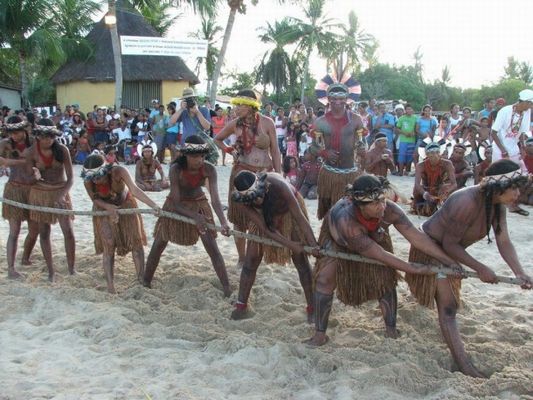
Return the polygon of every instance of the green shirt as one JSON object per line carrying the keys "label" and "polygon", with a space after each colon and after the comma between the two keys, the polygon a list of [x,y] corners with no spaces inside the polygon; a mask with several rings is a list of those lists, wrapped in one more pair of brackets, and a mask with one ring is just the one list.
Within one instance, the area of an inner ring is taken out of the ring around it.
{"label": "green shirt", "polygon": [[400,138],[400,143],[415,143],[416,141],[415,129],[417,118],[415,115],[407,116],[409,115],[402,115],[398,120],[396,126],[402,131],[412,133],[412,136],[407,136],[402,133],[399,138]]}

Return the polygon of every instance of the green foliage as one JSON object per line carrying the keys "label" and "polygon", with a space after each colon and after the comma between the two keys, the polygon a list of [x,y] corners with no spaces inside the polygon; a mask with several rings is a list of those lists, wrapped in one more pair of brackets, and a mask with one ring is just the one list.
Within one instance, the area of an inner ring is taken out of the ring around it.
{"label": "green foliage", "polygon": [[232,82],[232,84],[220,90],[219,93],[223,95],[233,96],[239,91],[243,89],[249,88],[253,88],[256,82],[256,78],[254,73],[241,72],[230,72],[227,76]]}
{"label": "green foliage", "polygon": [[45,105],[54,104],[56,101],[56,97],[55,88],[48,78],[41,77],[37,77],[29,81],[27,92],[27,97],[30,104],[37,106],[41,105]]}
{"label": "green foliage", "polygon": [[513,57],[508,57],[507,64],[504,68],[504,75],[503,79],[506,80],[510,79],[513,80],[519,80],[523,81],[527,85],[531,85],[533,82],[533,66],[526,62],[521,62],[517,60]]}
{"label": "green foliage", "polygon": [[182,16],[182,14],[178,14],[174,16],[170,15],[170,11],[173,7],[170,3],[161,1],[153,1],[155,2],[141,4],[137,5],[137,9],[150,25],[162,36],[166,35],[166,34],[174,22]]}

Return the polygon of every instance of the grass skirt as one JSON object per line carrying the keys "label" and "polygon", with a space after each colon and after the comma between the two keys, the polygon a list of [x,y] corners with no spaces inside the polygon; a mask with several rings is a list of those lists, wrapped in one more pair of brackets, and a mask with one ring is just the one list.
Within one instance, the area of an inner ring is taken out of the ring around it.
{"label": "grass skirt", "polygon": [[[419,304],[427,307],[433,309],[435,304],[435,298],[437,287],[437,282],[436,275],[428,275],[412,274],[406,273],[405,280],[408,284],[411,291],[417,300]],[[438,261],[412,246],[411,245],[409,256],[409,261],[425,264],[439,264]],[[461,279],[447,278],[450,283],[454,297],[459,308],[460,307],[461,301],[460,295],[461,287]]]}
{"label": "grass skirt", "polygon": [[[164,217],[160,217],[157,221],[154,230],[154,237],[158,237],[162,240],[180,245],[189,246],[196,244],[199,238],[199,233],[196,225]],[[207,223],[214,224],[214,220],[211,208],[206,197],[203,196],[197,199],[185,200],[181,200],[180,205],[196,213],[203,214]],[[172,200],[168,197],[163,206],[163,211],[176,212],[172,205]],[[210,230],[211,234],[216,238],[216,231]]]}
{"label": "grass skirt", "polygon": [[[289,212],[277,220],[276,228],[285,238],[304,243],[306,243],[304,235],[297,222]],[[258,244],[263,252],[263,260],[268,264],[277,264],[284,265],[290,262],[291,258],[291,251],[285,247],[278,247],[261,244]],[[295,196],[307,220],[308,219],[308,215],[303,197],[297,192]],[[264,233],[255,224],[251,223],[249,225],[249,233],[257,235],[264,236]]]}
{"label": "grass skirt", "polygon": [[[8,181],[5,186],[3,196],[6,199],[21,203],[28,204],[29,194],[31,189],[31,185]],[[30,212],[29,210],[3,203],[2,206],[2,217],[7,220],[17,220],[21,221],[28,220]]]}
{"label": "grass skirt", "polygon": [[[37,184],[32,186],[29,194],[28,203],[35,206],[57,208],[56,202],[58,191],[61,187],[52,188],[42,187]],[[38,211],[30,210],[30,219],[40,223],[51,224],[57,223],[58,219],[62,215]],[[72,205],[69,193],[65,196],[66,204],[61,208],[69,210],[72,210]],[[69,218],[74,219],[73,215]]]}
{"label": "grass skirt", "polygon": [[327,168],[322,167],[319,172],[318,181],[318,207],[317,214],[319,220],[323,218],[332,206],[345,195],[346,186],[353,183],[355,179],[361,174],[361,169],[350,173],[342,174],[344,173],[335,173],[326,169]]}
{"label": "grass skirt", "polygon": [[[387,292],[395,288],[400,275],[392,268],[376,264],[370,263],[336,259],[337,265],[336,274],[337,298],[346,305],[356,306],[360,305],[369,300],[378,300]],[[354,253],[335,243],[329,233],[328,222],[326,218],[322,225],[319,241],[321,247],[324,246],[329,250],[350,253]],[[377,243],[385,250],[392,253],[393,249],[392,242],[387,230],[381,241]],[[328,257],[323,257],[317,261],[314,273],[314,281],[315,281],[322,267],[329,264]]]}
{"label": "grass skirt", "polygon": [[[123,256],[134,250],[138,250],[143,248],[147,243],[141,214],[120,214],[118,223],[112,223],[107,216],[99,217],[93,216],[94,242],[96,254],[101,254],[105,251],[108,254],[113,254],[116,248],[116,252],[119,256]],[[137,208],[137,203],[134,197],[129,193],[119,209],[128,209]],[[105,240],[102,233],[102,222],[107,220],[111,227],[113,237],[113,241]],[[103,209],[93,204],[93,211],[103,211]]]}

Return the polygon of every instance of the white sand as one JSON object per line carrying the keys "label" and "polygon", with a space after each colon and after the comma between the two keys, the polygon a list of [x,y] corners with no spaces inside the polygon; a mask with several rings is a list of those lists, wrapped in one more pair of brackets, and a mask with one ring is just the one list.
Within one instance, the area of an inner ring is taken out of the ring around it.
{"label": "white sand", "polygon": [[[76,217],[75,226],[78,276],[68,277],[61,233],[58,224],[52,228],[54,258],[60,275],[57,284],[49,285],[45,265],[38,243],[32,257],[34,266],[17,268],[27,276],[23,282],[7,280],[5,246],[9,229],[6,221],[0,222],[0,399],[144,399],[260,399],[475,399],[480,398],[533,399],[533,319],[532,294],[510,285],[491,286],[472,279],[463,282],[464,307],[458,319],[467,350],[481,371],[492,376],[487,380],[473,379],[451,370],[455,368],[450,354],[441,337],[435,312],[416,305],[403,282],[399,286],[398,326],[403,335],[398,340],[384,339],[384,329],[377,303],[369,303],[357,309],[334,302],[328,333],[332,341],[320,349],[311,349],[300,343],[311,335],[313,327],[305,323],[305,300],[293,266],[261,265],[251,298],[256,317],[242,321],[231,321],[231,301],[225,298],[203,246],[181,247],[170,244],[163,256],[150,291],[136,284],[131,256],[117,257],[115,278],[118,295],[107,295],[100,257],[94,254],[92,222],[89,217]],[[533,241],[532,217],[508,216],[511,234],[520,257],[529,273],[533,273],[530,245]],[[498,274],[512,275],[498,253],[496,245],[482,241],[471,248],[471,254],[495,269]],[[237,256],[232,239],[219,236],[218,242],[226,261],[235,300],[239,276],[235,267]],[[90,209],[90,203],[79,177],[71,193],[75,209]],[[221,198],[226,202],[230,167],[218,167]],[[406,260],[409,244],[393,230],[396,253]],[[413,179],[393,177],[392,181],[407,195],[412,190]],[[314,231],[318,235],[319,223],[316,218],[316,201],[307,201]],[[155,218],[146,216],[145,225],[149,238],[148,254]],[[158,204],[163,204],[164,193],[149,193]],[[26,231],[24,227],[19,240],[19,250]],[[7,180],[0,178],[0,191]]]}

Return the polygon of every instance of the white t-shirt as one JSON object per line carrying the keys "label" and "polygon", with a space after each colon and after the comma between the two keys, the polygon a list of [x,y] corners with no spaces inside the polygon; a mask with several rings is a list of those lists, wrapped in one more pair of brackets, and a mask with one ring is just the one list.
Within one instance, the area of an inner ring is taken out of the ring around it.
{"label": "white t-shirt", "polygon": [[283,121],[283,117],[281,118],[280,118],[277,116],[276,115],[275,122],[276,136],[279,137],[285,137],[286,131],[286,127],[284,128],[282,128]]}
{"label": "white t-shirt", "polygon": [[449,119],[449,126],[450,130],[454,130],[453,129],[462,119],[461,115],[460,117],[459,115],[457,119],[453,118],[450,114]]}
{"label": "white t-shirt", "polygon": [[138,122],[137,125],[138,130],[138,134],[139,140],[143,140],[141,139],[146,135],[146,131],[148,127],[148,123],[146,122]]}
{"label": "white t-shirt", "polygon": [[114,135],[114,136],[118,138],[118,142],[120,142],[123,140],[130,139],[132,138],[130,129],[129,128],[125,128],[123,131],[121,128],[117,128],[112,131]]}
{"label": "white t-shirt", "polygon": [[[529,109],[523,113],[522,117],[519,113],[513,112],[513,105],[508,105],[499,110],[496,118],[492,126],[492,130],[496,131],[499,139],[508,153],[510,158],[517,157],[520,152],[518,145],[520,135],[523,133],[529,136],[529,131],[531,120],[531,110]],[[502,158],[500,149],[497,145],[493,145],[493,162]],[[520,127],[516,125],[520,123]]]}

